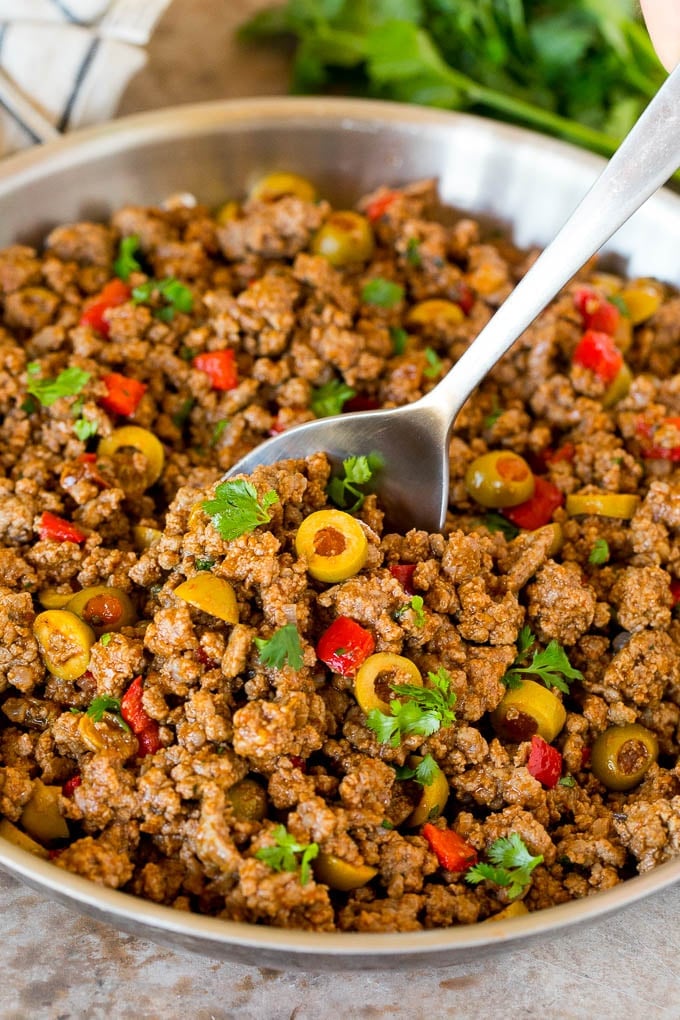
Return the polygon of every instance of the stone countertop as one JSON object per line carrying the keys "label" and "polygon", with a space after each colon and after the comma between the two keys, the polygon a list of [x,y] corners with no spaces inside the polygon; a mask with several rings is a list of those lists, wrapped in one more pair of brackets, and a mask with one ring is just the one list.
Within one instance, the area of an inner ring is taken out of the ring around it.
{"label": "stone countertop", "polygon": [[[576,929],[537,945],[471,963],[436,969],[334,974],[294,974],[262,968],[254,955],[251,967],[175,952],[120,932],[53,903],[0,873],[0,972],[4,975],[0,1015],[5,1020],[70,1020],[74,1018],[129,1020],[190,1017],[194,1020],[316,1020],[327,1017],[358,1018],[407,1017],[411,1020],[434,1020],[455,1015],[463,1018],[514,1017],[638,1020],[642,1015],[669,1020],[680,1018],[680,932],[676,924],[680,911],[680,887],[669,889],[583,929]],[[286,92],[285,54],[245,50],[234,43],[232,30],[251,12],[265,5],[262,0],[174,0],[151,40],[148,66],[131,82],[120,104],[122,114],[183,102]]]}

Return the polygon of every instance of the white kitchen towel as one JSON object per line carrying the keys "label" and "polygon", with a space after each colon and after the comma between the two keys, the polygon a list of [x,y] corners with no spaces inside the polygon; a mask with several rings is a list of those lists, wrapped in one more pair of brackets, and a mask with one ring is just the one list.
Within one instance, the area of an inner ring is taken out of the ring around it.
{"label": "white kitchen towel", "polygon": [[109,119],[114,114],[122,93],[130,79],[146,62],[146,47],[156,22],[172,0],[0,0],[0,156],[69,130]]}

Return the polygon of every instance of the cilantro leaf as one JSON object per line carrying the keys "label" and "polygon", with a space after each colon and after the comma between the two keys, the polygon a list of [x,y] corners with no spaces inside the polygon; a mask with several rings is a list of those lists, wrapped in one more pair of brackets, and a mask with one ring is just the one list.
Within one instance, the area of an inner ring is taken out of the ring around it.
{"label": "cilantro leaf", "polygon": [[298,671],[303,665],[303,654],[298,631],[295,625],[291,623],[280,628],[268,639],[254,637],[254,643],[258,649],[260,661],[265,665],[279,669],[285,664]]}
{"label": "cilantro leaf", "polygon": [[73,422],[74,431],[79,439],[84,442],[89,438],[97,434],[98,430],[98,423],[84,417],[80,417]]}
{"label": "cilantro leaf", "polygon": [[221,419],[215,424],[209,443],[210,447],[215,447],[218,443],[226,428],[228,427],[229,423],[228,419]]}
{"label": "cilantro leaf", "polygon": [[408,334],[406,330],[401,327],[391,327],[389,332],[393,347],[393,351],[395,355],[403,355],[405,352],[408,339]]}
{"label": "cilantro leaf", "polygon": [[196,558],[194,562],[197,571],[210,571],[215,562],[215,560],[211,558]]}
{"label": "cilantro leaf", "polygon": [[428,365],[423,369],[423,373],[427,378],[434,379],[441,375],[443,368],[443,363],[433,348],[428,346],[424,352]]}
{"label": "cilantro leaf", "polygon": [[381,464],[374,454],[348,457],[343,462],[343,475],[331,478],[327,487],[327,493],[331,501],[338,507],[352,513],[360,509],[365,499],[365,494],[360,487],[366,485],[372,478],[374,473]]}
{"label": "cilantro leaf", "polygon": [[52,406],[60,397],[75,396],[81,392],[91,377],[90,373],[75,367],[71,367],[63,370],[53,379],[39,377],[40,369],[36,362],[32,362],[27,367],[28,380],[27,387],[27,392],[34,397],[44,406]]}
{"label": "cilantro leaf", "polygon": [[405,766],[395,768],[396,775],[398,780],[412,779],[424,786],[429,786],[433,783],[439,768],[433,757],[429,753],[413,768]]}
{"label": "cilantro leaf", "polygon": [[213,525],[223,539],[230,540],[253,531],[261,524],[268,523],[271,519],[268,508],[279,501],[277,493],[273,490],[267,491],[260,500],[256,489],[249,481],[237,479],[223,482],[216,487],[214,499],[202,502],[202,508],[211,519]]}
{"label": "cilantro leaf", "polygon": [[140,246],[140,240],[139,236],[134,234],[121,238],[117,257],[113,264],[114,274],[127,283],[131,273],[143,270],[135,256]]}
{"label": "cilantro leaf", "polygon": [[401,285],[382,277],[375,277],[365,283],[361,291],[361,298],[365,303],[384,308],[391,308],[397,305],[404,297],[404,289]]}
{"label": "cilantro leaf", "polygon": [[100,638],[100,644],[106,647],[110,642],[112,638],[111,633],[107,632],[102,634]]}
{"label": "cilantro leaf", "polygon": [[401,737],[413,734],[428,736],[438,731],[442,725],[448,725],[456,719],[453,707],[457,699],[455,692],[451,690],[451,677],[445,669],[441,668],[436,673],[428,671],[428,680],[432,686],[428,688],[407,684],[390,684],[391,690],[404,700],[392,699],[389,704],[390,716],[386,715],[379,709],[372,709],[368,714],[366,724],[376,735],[381,743],[388,743],[393,747],[399,746]]}
{"label": "cilantro leaf", "polygon": [[416,237],[412,237],[407,240],[406,260],[409,265],[413,267],[420,267],[422,264],[422,259],[419,248],[421,243]]}
{"label": "cilantro leaf", "polygon": [[300,872],[300,885],[305,885],[309,882],[311,875],[311,861],[319,854],[319,847],[317,843],[299,844],[282,823],[273,828],[271,835],[275,841],[274,845],[262,847],[256,851],[255,857],[265,863],[276,872]]}
{"label": "cilantro leaf", "polygon": [[602,565],[609,561],[610,551],[607,540],[603,538],[597,538],[595,541],[588,557],[588,562],[593,565]]}
{"label": "cilantro leaf", "polygon": [[499,404],[496,395],[493,398],[491,411],[485,417],[483,423],[485,429],[491,429],[496,422],[503,413],[503,410]]}
{"label": "cilantro leaf", "polygon": [[319,418],[336,415],[341,413],[344,405],[347,401],[356,395],[356,391],[339,379],[334,379],[311,391],[310,406],[316,417]]}
{"label": "cilantro leaf", "polygon": [[412,610],[414,617],[414,625],[419,628],[424,626],[425,621],[424,610],[424,602],[422,596],[418,595],[413,595],[410,600],[406,604],[396,611],[395,617],[398,621],[408,610]]}
{"label": "cilantro leaf", "polygon": [[128,732],[130,732],[130,728],[121,715],[121,704],[120,699],[104,695],[95,697],[91,703],[85,714],[96,722],[101,722],[105,713],[110,713],[117,716],[119,725]]}
{"label": "cilantro leaf", "polygon": [[187,397],[183,402],[178,409],[172,416],[172,420],[177,428],[181,429],[188,418],[191,411],[195,404],[195,398],[191,397]]}
{"label": "cilantro leaf", "polygon": [[531,873],[537,865],[543,862],[543,855],[532,856],[518,833],[513,833],[506,837],[500,837],[489,846],[487,854],[492,863],[479,863],[467,870],[465,880],[473,885],[485,880],[508,889],[509,898],[514,899],[520,895],[531,882]]}
{"label": "cilantro leaf", "polygon": [[569,692],[568,682],[584,679],[581,671],[572,667],[563,648],[554,638],[543,651],[535,651],[531,663],[525,664],[526,656],[536,642],[529,627],[523,627],[518,638],[518,653],[511,667],[502,678],[502,682],[512,689],[520,685],[522,676],[526,674],[538,676],[549,690],[553,687],[565,693]]}
{"label": "cilantro leaf", "polygon": [[510,521],[500,514],[493,512],[489,512],[481,518],[474,522],[484,527],[491,533],[499,532],[503,534],[507,541],[511,541],[520,533],[520,529]]}
{"label": "cilantro leaf", "polygon": [[191,290],[174,277],[168,277],[160,281],[153,279],[145,282],[133,288],[132,293],[132,300],[134,304],[149,302],[157,296],[162,300],[163,306],[155,311],[155,316],[163,321],[168,322],[173,320],[175,312],[191,312],[193,305],[193,295]]}

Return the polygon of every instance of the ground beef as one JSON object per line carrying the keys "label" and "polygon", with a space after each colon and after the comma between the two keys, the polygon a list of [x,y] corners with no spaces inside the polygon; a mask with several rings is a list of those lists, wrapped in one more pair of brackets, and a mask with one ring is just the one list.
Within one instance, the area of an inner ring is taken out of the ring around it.
{"label": "ground beef", "polygon": [[[428,392],[465,350],[532,259],[466,216],[438,213],[435,183],[427,180],[359,200],[375,245],[364,257],[331,265],[314,240],[333,210],[327,202],[292,193],[232,203],[218,213],[178,199],[155,208],[125,206],[104,223],[69,223],[54,228],[40,250],[17,244],[0,253],[0,805],[6,838],[38,837],[58,867],[157,903],[243,922],[322,931],[403,932],[484,921],[517,899],[532,912],[595,893],[679,854],[680,513],[677,295],[665,288],[657,311],[631,327],[629,391],[610,407],[604,381],[573,358],[584,331],[583,288],[591,304],[612,298],[615,318],[625,280],[590,264],[521,337],[461,410],[450,446],[449,512],[443,534],[394,533],[379,497],[351,478],[328,485],[337,468],[323,452],[257,469],[250,478],[223,485],[222,474],[267,437],[326,413],[406,404]],[[316,574],[298,537],[303,520],[336,504],[359,524],[362,553],[345,571]],[[542,513],[534,497],[513,510],[475,488],[467,475],[476,459],[510,451],[524,458],[536,489],[549,490],[554,510]],[[638,785],[611,790],[598,747],[632,725],[660,747]],[[41,780],[62,818],[53,835],[32,831],[31,806]],[[115,276],[123,238],[136,259],[127,281],[113,282],[121,299],[97,317],[98,297]],[[508,869],[532,861],[516,888],[484,868],[501,854]],[[429,299],[449,302],[447,314],[422,312]],[[607,500],[634,497],[616,518]]]}

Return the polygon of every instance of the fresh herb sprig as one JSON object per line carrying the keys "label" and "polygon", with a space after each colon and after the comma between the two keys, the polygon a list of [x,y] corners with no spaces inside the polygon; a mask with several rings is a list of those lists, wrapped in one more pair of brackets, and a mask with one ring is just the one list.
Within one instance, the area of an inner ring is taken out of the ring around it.
{"label": "fresh herb sprig", "polygon": [[368,714],[366,724],[376,735],[381,743],[389,743],[391,747],[398,747],[402,737],[413,734],[429,736],[438,731],[442,725],[448,725],[456,720],[453,708],[457,699],[456,693],[451,688],[451,677],[447,670],[441,668],[435,672],[427,672],[430,688],[406,684],[393,684],[389,687],[399,697],[389,701],[390,715],[386,715],[379,709],[372,709]]}
{"label": "fresh herb sprig", "polygon": [[602,565],[608,562],[610,555],[610,550],[607,540],[603,538],[597,538],[594,543],[589,554],[588,561],[591,565]]}
{"label": "fresh herb sprig", "polygon": [[260,660],[264,665],[279,669],[285,664],[298,671],[303,666],[303,652],[297,627],[291,623],[280,628],[268,639],[255,637],[254,642],[258,650]]}
{"label": "fresh herb sprig", "polygon": [[395,282],[382,277],[374,277],[366,282],[362,287],[361,294],[362,301],[373,306],[389,309],[400,303],[404,296],[404,288]]}
{"label": "fresh herb sprig", "polygon": [[534,652],[530,663],[526,659],[537,641],[529,626],[524,626],[519,634],[517,645],[517,655],[512,665],[502,678],[502,682],[509,688],[515,688],[519,686],[524,675],[533,675],[539,677],[548,689],[554,687],[564,693],[569,693],[569,682],[584,679],[581,671],[572,667],[562,646],[555,640],[550,641],[545,649]]}
{"label": "fresh herb sprig", "polygon": [[398,780],[405,780],[412,779],[424,786],[430,786],[434,781],[438,771],[438,766],[433,757],[429,753],[422,758],[422,760],[413,768],[406,766],[395,767],[396,776]]}
{"label": "fresh herb sprig", "polygon": [[232,540],[244,534],[254,531],[259,525],[267,523],[271,520],[270,507],[279,501],[278,494],[272,489],[265,492],[261,499],[254,485],[246,480],[236,479],[220,483],[216,488],[214,498],[203,502],[201,507],[210,518],[213,525],[223,539]]}
{"label": "fresh herb sprig", "polygon": [[192,311],[193,305],[193,296],[191,290],[174,277],[168,277],[162,280],[148,280],[132,289],[132,300],[134,304],[147,303],[157,297],[161,299],[163,305],[153,313],[156,317],[167,323],[173,320],[176,312],[188,313]]}
{"label": "fresh herb sprig", "polygon": [[506,889],[511,900],[517,898],[531,882],[531,875],[536,866],[543,862],[543,855],[532,855],[518,834],[514,832],[507,837],[498,838],[488,847],[487,854],[491,863],[481,862],[471,867],[465,874],[465,880],[472,885],[486,880]]}
{"label": "fresh herb sprig", "polygon": [[353,514],[360,509],[364,502],[366,494],[362,487],[367,485],[381,465],[381,459],[374,454],[348,457],[343,462],[343,474],[331,478],[327,487],[327,494],[332,503],[336,506]]}
{"label": "fresh herb sprig", "polygon": [[301,844],[289,833],[283,824],[278,824],[273,828],[271,835],[275,841],[274,845],[262,847],[255,852],[255,857],[265,863],[276,872],[299,872],[300,884],[304,886],[308,883],[311,877],[311,861],[319,854],[319,847],[317,843]]}
{"label": "fresh herb sprig", "polygon": [[138,235],[133,234],[124,237],[120,240],[118,254],[114,262],[113,267],[115,275],[126,283],[132,273],[142,271],[142,267],[136,257],[136,255],[140,247],[140,239]]}
{"label": "fresh herb sprig", "polygon": [[130,727],[121,715],[121,704],[120,699],[105,695],[95,697],[84,714],[95,722],[101,722],[105,713],[114,714],[117,718],[117,722],[125,731],[130,732]]}
{"label": "fresh herb sprig", "polygon": [[394,617],[398,620],[410,610],[413,614],[413,623],[418,628],[423,627],[425,623],[424,606],[424,601],[421,595],[413,595],[409,601],[395,612]]}

